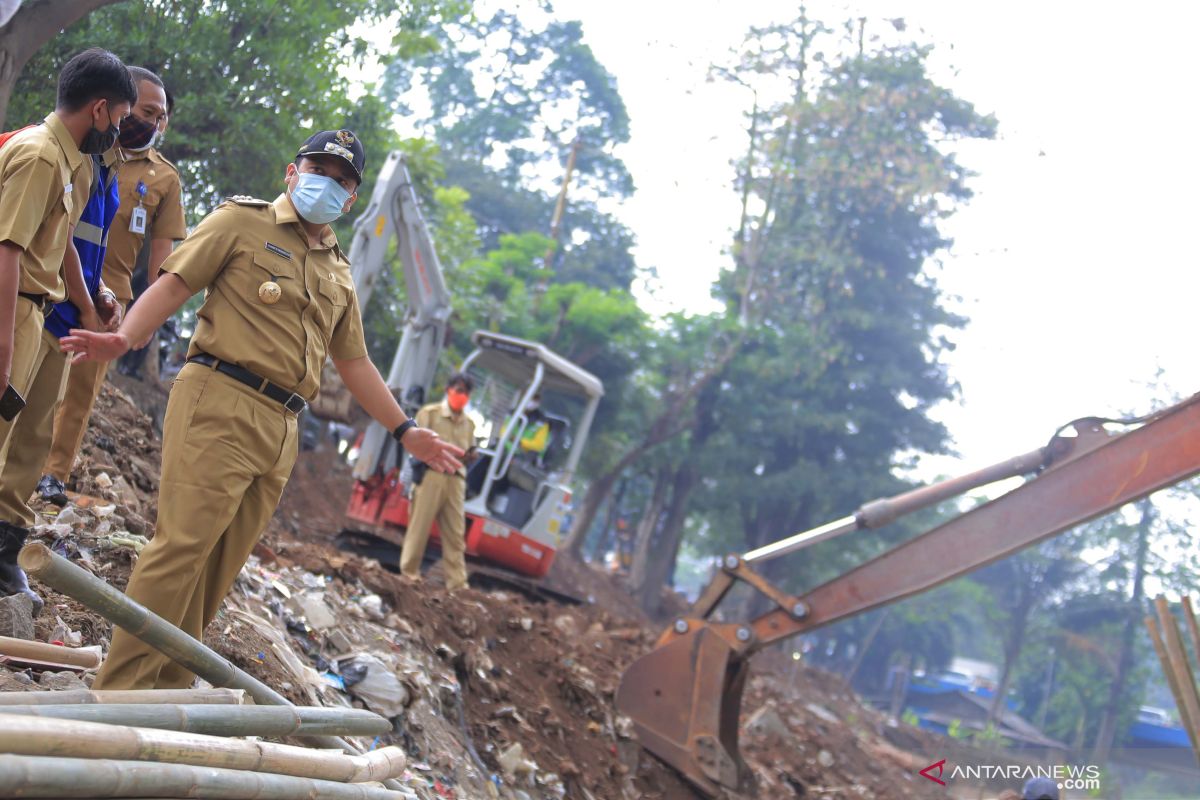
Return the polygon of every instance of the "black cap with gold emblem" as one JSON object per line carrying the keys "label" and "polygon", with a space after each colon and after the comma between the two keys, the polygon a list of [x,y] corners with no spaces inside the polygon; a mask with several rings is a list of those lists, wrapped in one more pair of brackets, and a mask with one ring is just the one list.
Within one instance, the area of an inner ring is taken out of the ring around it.
{"label": "black cap with gold emblem", "polygon": [[341,157],[349,162],[361,184],[365,161],[365,152],[357,135],[348,129],[331,131],[321,131],[308,138],[299,149],[297,157],[317,155],[332,155]]}

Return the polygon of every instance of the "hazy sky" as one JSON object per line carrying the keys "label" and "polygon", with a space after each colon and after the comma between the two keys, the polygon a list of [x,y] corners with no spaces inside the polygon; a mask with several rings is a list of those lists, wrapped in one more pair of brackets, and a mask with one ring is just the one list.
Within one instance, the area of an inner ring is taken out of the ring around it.
{"label": "hazy sky", "polygon": [[[862,13],[877,20],[904,17],[913,35],[935,43],[934,77],[1000,120],[1000,138],[963,147],[959,159],[980,174],[972,183],[977,195],[944,229],[956,240],[938,279],[972,322],[954,337],[959,347],[950,357],[951,374],[961,383],[962,401],[940,409],[965,463],[932,460],[923,471],[955,471],[1029,450],[1045,442],[1060,424],[1078,416],[1147,410],[1167,392],[1145,388],[1161,366],[1167,388],[1183,395],[1200,390],[1200,368],[1189,333],[1200,297],[1192,230],[1200,173],[1197,139],[1195,32],[1200,22],[1199,3],[913,3],[808,3],[809,14],[833,23]],[[637,234],[639,263],[657,268],[661,283],[646,307],[709,311],[708,285],[729,260],[723,253],[738,212],[730,161],[744,150],[743,115],[751,103],[747,90],[706,82],[706,66],[739,45],[749,25],[792,19],[799,5],[771,0],[607,0],[556,0],[558,16],[583,20],[586,40],[617,79],[632,120],[632,140],[619,150],[639,186],[636,196],[617,211]]]}

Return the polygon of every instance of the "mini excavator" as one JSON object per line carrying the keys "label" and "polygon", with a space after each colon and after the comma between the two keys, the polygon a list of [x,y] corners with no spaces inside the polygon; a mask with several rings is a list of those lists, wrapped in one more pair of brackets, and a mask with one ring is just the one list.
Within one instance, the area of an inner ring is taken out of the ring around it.
{"label": "mini excavator", "polygon": [[[751,656],[771,644],[928,590],[1200,472],[1200,394],[1186,400],[1142,419],[1120,420],[1087,417],[1063,425],[1044,447],[966,475],[865,504],[853,514],[741,555],[726,555],[717,574],[687,614],[674,620],[652,650],[626,668],[616,696],[616,708],[631,719],[640,743],[710,797],[725,789],[744,791],[753,788],[749,771],[738,750],[739,714]],[[1013,490],[956,517],[801,595],[792,595],[778,589],[755,570],[755,565],[858,530],[879,528],[897,518],[987,484],[1019,476],[1033,476]],[[754,620],[727,623],[712,620],[717,607],[738,581],[747,584],[770,600],[771,609]]]}

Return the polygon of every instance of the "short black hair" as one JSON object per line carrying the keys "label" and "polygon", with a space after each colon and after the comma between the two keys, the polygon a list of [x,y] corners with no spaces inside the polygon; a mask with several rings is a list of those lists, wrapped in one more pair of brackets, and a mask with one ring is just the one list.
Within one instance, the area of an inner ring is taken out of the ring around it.
{"label": "short black hair", "polygon": [[57,107],[68,112],[77,111],[91,101],[104,99],[110,102],[127,102],[131,105],[137,101],[137,90],[129,70],[115,54],[100,48],[90,48],[71,58],[60,72],[57,97]]}
{"label": "short black hair", "polygon": [[155,73],[148,69],[138,66],[129,66],[128,69],[131,77],[136,85],[143,81],[148,81],[157,86],[165,90],[165,86],[161,78]]}
{"label": "short black hair", "polygon": [[474,390],[474,382],[472,378],[465,373],[459,372],[451,375],[447,381],[446,385],[447,391],[457,385],[464,391],[469,394]]}
{"label": "short black hair", "polygon": [[175,97],[169,88],[164,85],[164,90],[166,98],[167,115],[172,116],[175,105]]}

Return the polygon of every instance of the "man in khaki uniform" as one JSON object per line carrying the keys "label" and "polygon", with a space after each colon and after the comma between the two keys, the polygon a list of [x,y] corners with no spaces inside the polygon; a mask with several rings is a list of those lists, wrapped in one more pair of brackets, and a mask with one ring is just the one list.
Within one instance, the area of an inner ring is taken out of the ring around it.
{"label": "man in khaki uniform", "polygon": [[[120,203],[108,237],[102,277],[123,311],[132,300],[131,278],[143,246],[149,249],[149,273],[155,276],[176,241],[184,238],[186,231],[178,171],[153,146],[166,121],[167,101],[162,80],[152,72],[139,67],[128,68],[137,85],[138,98],[121,129],[115,154]],[[54,418],[52,444],[37,489],[42,498],[60,505],[66,504],[65,484],[68,480],[108,367],[108,362],[88,361],[71,368],[61,404]]]}
{"label": "man in khaki uniform", "polygon": [[11,422],[0,421],[0,594],[28,593],[39,611],[42,602],[30,589],[15,559],[35,518],[27,503],[36,484],[50,443],[52,420],[69,366],[57,340],[43,328],[43,316],[53,304],[67,298],[78,307],[84,325],[97,329],[101,326],[72,241],[73,229],[83,210],[92,180],[90,156],[110,149],[136,95],[128,70],[114,54],[94,48],[71,58],[60,74],[56,109],[41,124],[19,131],[0,148],[0,392],[10,387],[24,398],[26,406]]}
{"label": "man in khaki uniform", "polygon": [[[449,474],[425,474],[414,490],[409,521],[405,533],[400,563],[402,575],[411,580],[420,580],[420,569],[434,519],[439,525],[443,569],[448,590],[454,591],[467,587],[468,581],[465,560],[465,468]],[[426,405],[419,410],[416,417],[418,425],[431,429],[443,439],[466,451],[468,461],[474,447],[474,423],[464,412],[474,385],[469,377],[460,373],[452,376],[448,382],[446,397],[442,402]]]}
{"label": "man in khaki uniform", "polygon": [[[172,386],[165,418],[158,518],[154,538],[140,556],[125,592],[133,599],[200,640],[275,509],[297,456],[297,417],[318,391],[322,366],[329,355],[348,389],[371,416],[389,428],[406,449],[441,472],[459,470],[462,451],[407,418],[367,355],[350,266],[328,225],[353,205],[366,159],[361,144],[351,130],[323,131],[307,139],[285,174],[286,192],[272,202],[240,197],[224,203],[208,216],[163,264],[161,277],[138,299],[117,333],[72,332],[63,345],[83,358],[110,360],[147,341],[160,325],[196,292],[206,291],[186,363]],[[193,675],[124,631],[118,630],[95,686],[106,689],[190,687]]]}

